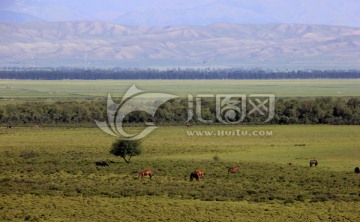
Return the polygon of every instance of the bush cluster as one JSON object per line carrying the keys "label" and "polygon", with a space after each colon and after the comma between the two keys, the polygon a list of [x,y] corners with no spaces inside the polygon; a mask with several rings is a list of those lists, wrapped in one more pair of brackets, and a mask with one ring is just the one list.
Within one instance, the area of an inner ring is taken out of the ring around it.
{"label": "bush cluster", "polygon": [[[35,124],[52,125],[75,124],[86,124],[95,126],[95,120],[102,121],[107,121],[106,101],[95,99],[94,100],[80,101],[29,102],[0,105],[0,124],[21,125]],[[354,97],[348,98],[342,97],[338,98],[332,97],[320,97],[316,98],[281,98],[276,100],[275,116],[268,124],[312,124],[355,125],[360,124],[360,97]],[[142,123],[146,121],[151,121],[160,124],[184,124],[188,118],[188,103],[187,99],[181,98],[173,99],[163,104],[157,111],[154,117],[144,112],[132,112],[125,117],[124,123],[131,124]],[[215,101],[203,99],[202,104],[201,117],[204,119],[219,122],[216,116],[216,105]],[[268,117],[255,112],[245,118],[242,123],[245,124],[264,124],[264,120]],[[194,116],[192,123],[201,124]],[[248,105],[248,110],[252,107]]]}

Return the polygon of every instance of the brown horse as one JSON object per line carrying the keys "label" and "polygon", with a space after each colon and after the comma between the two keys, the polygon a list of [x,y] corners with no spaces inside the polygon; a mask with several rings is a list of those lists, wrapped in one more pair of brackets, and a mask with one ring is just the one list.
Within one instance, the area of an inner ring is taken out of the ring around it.
{"label": "brown horse", "polygon": [[205,172],[201,170],[197,170],[193,171],[190,175],[190,181],[193,181],[191,180],[196,179],[198,182],[200,178],[200,177],[204,178]]}
{"label": "brown horse", "polygon": [[313,165],[317,166],[318,165],[318,161],[316,160],[310,160],[310,167],[314,166]]}
{"label": "brown horse", "polygon": [[144,170],[139,173],[139,177],[143,178],[144,176],[149,175],[150,178],[152,178],[152,176],[153,172],[150,170]]}
{"label": "brown horse", "polygon": [[359,174],[360,172],[360,168],[358,167],[356,167],[354,171],[355,173]]}
{"label": "brown horse", "polygon": [[228,173],[233,173],[237,171],[238,169],[239,171],[239,167],[238,166],[234,166],[228,169]]}

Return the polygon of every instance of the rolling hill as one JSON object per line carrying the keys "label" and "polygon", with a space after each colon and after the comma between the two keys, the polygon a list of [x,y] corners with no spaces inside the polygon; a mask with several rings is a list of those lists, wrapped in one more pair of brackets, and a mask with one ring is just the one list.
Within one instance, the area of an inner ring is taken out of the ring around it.
{"label": "rolling hill", "polygon": [[340,26],[289,24],[249,25],[229,23],[215,23],[204,26],[126,26],[112,23],[83,21],[85,22],[34,22],[19,24],[0,24],[0,51],[1,65],[34,65],[38,64],[57,65],[85,65],[83,64],[98,66],[105,62],[112,64],[142,63],[152,66],[160,65],[160,61],[165,61],[176,66],[241,66],[245,64],[250,64],[254,67],[264,67],[285,64],[286,68],[299,67],[308,68],[312,66],[338,68],[358,68],[360,63],[360,28]]}

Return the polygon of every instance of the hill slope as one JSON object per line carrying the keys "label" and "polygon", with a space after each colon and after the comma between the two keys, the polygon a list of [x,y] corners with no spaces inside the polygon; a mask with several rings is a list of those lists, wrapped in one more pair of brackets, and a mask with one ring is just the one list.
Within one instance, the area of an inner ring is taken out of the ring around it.
{"label": "hill slope", "polygon": [[33,22],[22,24],[0,24],[0,53],[2,64],[16,63],[30,64],[36,61],[47,61],[53,64],[59,61],[76,61],[82,65],[84,61],[93,63],[106,61],[114,63],[124,61],[150,61],[176,61],[184,65],[196,65],[227,64],[238,65],[246,60],[256,66],[269,63],[275,64],[282,60],[292,64],[301,63],[305,65],[318,63],[325,65],[344,64],[355,68],[360,61],[360,28],[332,26],[290,24],[258,25],[245,25],[226,23],[216,23],[205,26],[125,26],[111,23],[93,22]]}

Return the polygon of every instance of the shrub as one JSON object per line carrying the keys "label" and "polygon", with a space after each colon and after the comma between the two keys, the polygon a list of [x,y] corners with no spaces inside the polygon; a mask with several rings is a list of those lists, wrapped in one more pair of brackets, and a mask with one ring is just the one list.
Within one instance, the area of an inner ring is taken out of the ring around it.
{"label": "shrub", "polygon": [[141,141],[139,140],[125,140],[119,139],[113,143],[111,148],[110,153],[116,156],[119,156],[123,158],[125,162],[129,164],[130,163],[130,159],[134,156],[140,155],[141,153],[140,144],[141,146]]}

